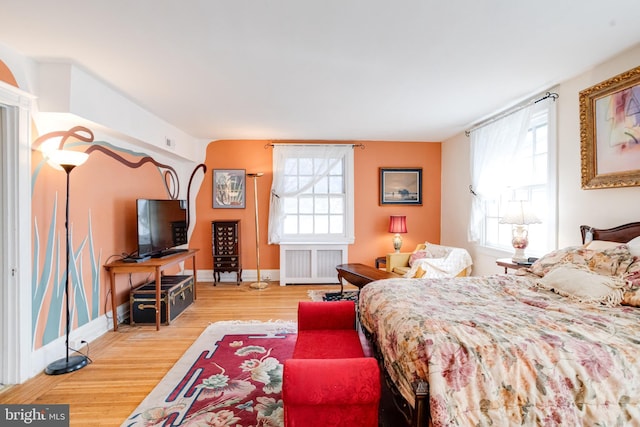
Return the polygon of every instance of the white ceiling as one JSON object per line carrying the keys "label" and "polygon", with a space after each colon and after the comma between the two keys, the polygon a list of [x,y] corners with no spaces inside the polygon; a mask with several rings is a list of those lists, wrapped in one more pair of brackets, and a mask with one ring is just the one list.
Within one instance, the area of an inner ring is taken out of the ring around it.
{"label": "white ceiling", "polygon": [[63,60],[77,63],[151,112],[198,139],[310,139],[439,141],[458,133],[488,115],[580,73],[640,41],[640,0],[225,0],[0,0],[0,44],[39,61]]}

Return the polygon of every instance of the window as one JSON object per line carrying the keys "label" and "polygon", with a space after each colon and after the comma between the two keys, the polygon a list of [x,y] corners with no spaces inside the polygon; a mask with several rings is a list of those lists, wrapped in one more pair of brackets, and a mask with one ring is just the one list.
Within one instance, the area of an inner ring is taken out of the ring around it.
{"label": "window", "polygon": [[541,255],[556,246],[556,207],[555,102],[551,99],[545,99],[473,131],[472,136],[472,188],[474,199],[468,237],[482,246],[511,251],[511,225],[499,223],[509,201],[516,200],[526,200],[542,223],[529,225],[529,245],[526,252],[536,255]]}
{"label": "window", "polygon": [[330,159],[308,158],[287,158],[284,170],[285,187],[301,191],[298,195],[284,196],[284,210],[285,214],[283,227],[284,235],[343,235],[345,222],[345,202],[346,196],[344,182],[344,161],[336,161],[327,174],[319,178],[313,185],[309,186],[309,182],[313,181],[313,172],[322,167],[322,163],[332,160]]}
{"label": "window", "polygon": [[353,149],[351,145],[283,145],[274,145],[274,172],[269,223],[269,243],[289,242],[328,243],[338,242],[353,243]]}

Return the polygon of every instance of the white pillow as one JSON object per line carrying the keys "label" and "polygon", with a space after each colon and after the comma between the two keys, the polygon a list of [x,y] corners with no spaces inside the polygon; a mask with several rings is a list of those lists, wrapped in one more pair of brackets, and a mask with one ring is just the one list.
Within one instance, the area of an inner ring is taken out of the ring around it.
{"label": "white pillow", "polygon": [[640,257],[640,236],[638,236],[626,243],[631,254],[635,256]]}
{"label": "white pillow", "polygon": [[623,243],[607,241],[599,240],[593,240],[585,245],[585,249],[586,248],[591,250],[600,251],[608,249],[612,249],[623,244]]}
{"label": "white pillow", "polygon": [[601,304],[609,306],[614,306],[618,305],[622,302],[623,294],[622,288],[627,284],[623,279],[617,277],[601,275],[591,271],[587,268],[578,266],[571,264],[561,264],[551,270],[543,277],[537,280],[538,286],[551,290],[558,294],[579,302],[588,303]]}

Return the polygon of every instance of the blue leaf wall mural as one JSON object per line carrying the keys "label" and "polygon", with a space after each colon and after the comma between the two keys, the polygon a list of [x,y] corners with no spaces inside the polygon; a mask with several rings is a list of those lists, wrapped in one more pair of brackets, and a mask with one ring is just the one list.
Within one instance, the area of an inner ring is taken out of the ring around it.
{"label": "blue leaf wall mural", "polygon": [[[79,326],[86,324],[91,320],[89,311],[82,270],[82,253],[83,249],[86,245],[87,239],[85,238],[76,250],[72,252],[70,256],[72,261],[70,266],[71,270],[70,281],[71,290],[70,291],[73,296],[74,308],[72,311],[77,317]],[[73,248],[73,244],[72,242],[71,248]]]}
{"label": "blue leaf wall mural", "polygon": [[100,271],[99,269],[101,254],[96,257],[94,248],[94,244],[92,228],[92,222],[91,211],[89,211],[88,219],[89,229],[88,240],[89,238],[89,249],[91,265],[92,294],[93,295],[91,309],[91,318],[97,318],[99,314],[99,299],[98,297],[100,289]]}
{"label": "blue leaf wall mural", "polygon": [[[34,324],[34,337],[38,319],[42,310],[44,296],[51,290],[51,297],[45,329],[42,339],[42,346],[58,338],[65,331],[66,323],[66,310],[64,298],[64,292],[66,277],[66,272],[64,268],[59,275],[59,268],[61,239],[57,238],[55,232],[50,231],[47,246],[49,248],[55,245],[56,249],[51,257],[51,251],[47,249],[47,259],[53,261],[43,263],[46,267],[40,277],[38,288],[35,293],[33,314]],[[83,239],[77,248],[73,248],[73,233],[71,230],[70,235],[71,244],[70,249],[70,269],[69,273],[70,285],[70,311],[71,325],[78,318],[78,326],[84,325],[96,317],[90,311],[85,290],[82,269],[82,252],[87,243],[88,239]],[[97,291],[92,285],[92,299],[99,301],[99,282]],[[52,263],[55,271],[53,275],[43,273],[49,269]],[[54,210],[51,215],[55,224],[57,204],[54,204]],[[97,265],[96,260],[91,256],[91,265]],[[50,229],[55,231],[55,226]],[[35,262],[38,262],[37,256]]]}
{"label": "blue leaf wall mural", "polygon": [[[50,243],[56,248],[53,254],[53,267],[54,273],[50,278],[52,279],[45,282],[43,292],[46,294],[51,287],[51,296],[45,328],[42,341],[43,345],[52,341],[58,337],[60,333],[62,314],[62,305],[64,294],[64,288],[59,279],[59,268],[60,262],[59,258],[60,248],[59,238],[54,238],[55,242]],[[63,269],[62,273],[66,275],[66,270]]]}
{"label": "blue leaf wall mural", "polygon": [[52,269],[56,270],[52,276],[57,277],[57,271],[58,265],[57,260],[54,265],[54,244],[56,240],[55,232],[57,223],[56,219],[57,205],[57,194],[56,192],[50,221],[50,225],[45,248],[45,258],[42,263],[43,267],[41,274],[38,274],[38,267],[41,263],[39,257],[39,236],[36,219],[34,219],[35,232],[34,255],[34,274],[32,279],[33,283],[32,324],[32,335],[35,339],[38,322],[40,316],[42,312],[43,303],[52,275]]}
{"label": "blue leaf wall mural", "polygon": [[[32,336],[34,348],[45,345],[64,335],[66,326],[66,310],[64,293],[67,267],[60,264],[64,258],[66,235],[57,232],[58,196],[56,191],[49,219],[46,242],[41,242],[40,229],[34,216],[33,265],[32,293],[33,297],[32,312]],[[87,234],[77,246],[74,242],[73,230],[70,231],[70,261],[69,270],[70,312],[72,328],[86,324],[100,316],[100,302],[101,250],[96,251],[91,214],[89,210]],[[120,148],[104,141],[93,141],[93,134],[88,128],[76,127],[66,131],[59,131],[44,135],[35,141],[32,148],[36,149],[41,142],[53,136],[80,138],[80,141],[69,141],[64,143],[66,148],[86,147],[90,143],[85,152],[98,151],[126,166],[134,169],[149,163],[157,167],[161,181],[172,198],[177,194],[179,186],[176,172],[172,167],[157,162],[146,153]],[[39,163],[34,165],[31,184],[33,194],[37,180],[47,164],[44,156]],[[83,269],[88,256],[90,272],[91,287],[85,287],[85,276]],[[125,153],[141,159],[136,162],[130,162],[116,152]],[[39,325],[44,327],[40,341],[36,342]],[[44,243],[44,253],[41,253],[41,243]],[[46,314],[46,322],[42,318]],[[48,306],[44,305],[49,300]]]}
{"label": "blue leaf wall mural", "polygon": [[[46,170],[47,161],[44,154],[41,159],[33,164],[31,185],[34,205],[40,209],[38,215],[47,219],[39,224],[35,213],[33,220],[33,227],[32,326],[32,338],[33,348],[39,348],[63,336],[66,330],[66,317],[65,294],[66,268],[69,268],[69,284],[71,329],[87,324],[101,316],[101,276],[105,275],[102,269],[102,253],[101,242],[95,240],[103,230],[99,228],[94,232],[91,208],[96,206],[88,205],[87,226],[82,225],[74,231],[70,224],[69,266],[64,266],[66,251],[66,233],[59,230],[58,194],[55,190],[60,183],[52,179],[51,171]],[[180,191],[180,182],[177,171],[173,166],[159,162],[147,153],[118,147],[108,142],[93,140],[93,132],[89,129],[79,126],[64,131],[55,131],[38,137],[31,146],[35,151],[46,140],[56,137],[62,138],[59,148],[72,148],[96,156],[104,156],[130,171],[145,167],[141,172],[149,182],[160,182],[167,198],[176,199]],[[159,180],[150,177],[149,165],[157,170]],[[199,165],[195,168],[206,173],[206,166]],[[98,167],[106,167],[104,163]]]}

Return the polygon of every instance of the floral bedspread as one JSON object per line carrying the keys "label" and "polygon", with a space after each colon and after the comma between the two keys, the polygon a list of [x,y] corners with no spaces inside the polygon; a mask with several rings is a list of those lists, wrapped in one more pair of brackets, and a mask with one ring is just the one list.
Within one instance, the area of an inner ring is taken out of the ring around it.
{"label": "floral bedspread", "polygon": [[583,425],[602,426],[640,425],[640,308],[626,306],[604,307],[576,303],[552,292],[535,287],[531,276],[496,275],[450,279],[390,279],[370,283],[360,291],[359,310],[363,327],[374,333],[383,354],[387,371],[407,401],[413,405],[412,383],[419,378],[429,382],[432,426],[485,426],[524,425],[565,426]]}

